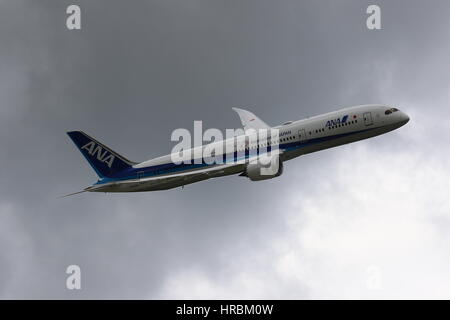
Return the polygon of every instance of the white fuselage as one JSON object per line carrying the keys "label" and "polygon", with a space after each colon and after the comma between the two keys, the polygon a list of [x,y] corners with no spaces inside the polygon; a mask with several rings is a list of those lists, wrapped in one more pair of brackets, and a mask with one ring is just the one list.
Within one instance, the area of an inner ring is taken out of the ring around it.
{"label": "white fuselage", "polygon": [[[339,110],[274,127],[279,130],[279,137],[278,146],[281,152],[280,160],[284,162],[302,155],[376,136],[396,129],[407,123],[409,119],[405,113],[385,105],[363,105]],[[125,192],[163,190],[203,180],[206,179],[201,177],[190,178],[185,180],[175,179],[177,175],[198,170],[205,170],[208,166],[182,166],[172,163],[173,155],[170,154],[143,162],[134,165],[130,172],[119,179],[112,179],[101,181],[86,190],[89,191],[112,192]],[[213,173],[210,177],[215,177],[241,173],[245,170],[246,165],[252,157],[244,158],[240,165],[228,167],[221,171]],[[234,148],[234,152],[239,152],[246,149],[245,142],[237,143],[232,139],[212,143],[226,145],[222,149],[224,153]],[[260,145],[248,145],[249,149],[267,146],[267,141],[259,141]],[[205,147],[201,146],[187,151],[193,154]],[[157,180],[166,177],[175,177],[174,179]],[[219,166],[218,164],[211,164],[210,167]],[[216,158],[221,154],[215,154]]]}

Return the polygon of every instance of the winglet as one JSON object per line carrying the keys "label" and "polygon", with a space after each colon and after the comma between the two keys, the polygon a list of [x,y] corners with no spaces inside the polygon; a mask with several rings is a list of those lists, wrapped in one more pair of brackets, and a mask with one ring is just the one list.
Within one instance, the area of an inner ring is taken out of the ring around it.
{"label": "winglet", "polygon": [[251,112],[246,110],[234,107],[232,109],[237,112],[240,118],[244,130],[253,129],[257,130],[258,129],[268,129],[271,127],[268,125],[263,121]]}

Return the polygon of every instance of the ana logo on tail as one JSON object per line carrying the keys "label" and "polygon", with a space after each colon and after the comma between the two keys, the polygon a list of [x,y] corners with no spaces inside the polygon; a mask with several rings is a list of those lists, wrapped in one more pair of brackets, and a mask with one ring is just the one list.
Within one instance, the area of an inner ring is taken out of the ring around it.
{"label": "ana logo on tail", "polygon": [[102,162],[107,164],[109,168],[111,168],[114,160],[115,160],[115,156],[111,154],[108,154],[108,152],[106,149],[103,153],[103,148],[92,141],[91,141],[85,145],[80,149],[86,149],[90,156],[92,156],[96,155],[97,159],[98,160]]}

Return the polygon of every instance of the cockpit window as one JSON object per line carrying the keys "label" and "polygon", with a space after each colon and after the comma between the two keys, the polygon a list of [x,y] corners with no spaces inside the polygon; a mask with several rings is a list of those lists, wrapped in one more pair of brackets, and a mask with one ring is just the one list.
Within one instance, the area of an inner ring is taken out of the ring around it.
{"label": "cockpit window", "polygon": [[385,111],[385,115],[388,115],[394,112],[400,111],[396,108],[391,108]]}

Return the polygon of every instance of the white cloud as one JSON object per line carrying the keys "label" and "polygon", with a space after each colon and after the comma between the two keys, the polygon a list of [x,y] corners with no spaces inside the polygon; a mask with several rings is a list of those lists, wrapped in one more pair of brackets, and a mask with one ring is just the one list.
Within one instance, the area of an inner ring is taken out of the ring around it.
{"label": "white cloud", "polygon": [[[252,253],[240,255],[232,264],[225,264],[220,277],[201,268],[195,268],[181,271],[168,280],[163,287],[163,297],[178,298],[405,298],[450,298],[450,239],[447,231],[450,224],[450,207],[447,200],[450,181],[450,171],[446,161],[444,145],[435,144],[436,152],[431,154],[427,145],[430,137],[424,128],[438,120],[414,111],[415,119],[427,119],[431,120],[407,126],[374,142],[362,142],[334,150],[333,161],[328,162],[314,180],[307,179],[311,185],[311,193],[298,195],[296,188],[288,188],[287,205],[279,219],[285,219],[287,230],[267,247],[254,247]],[[286,174],[291,174],[294,181],[305,179],[304,172],[291,166]],[[391,140],[404,140],[415,148],[395,148],[395,144],[389,145]],[[422,135],[411,135],[417,129]],[[331,156],[327,153],[320,156]]]}
{"label": "white cloud", "polygon": [[26,231],[25,226],[21,224],[20,220],[17,216],[17,209],[11,204],[2,202],[0,205],[0,242],[1,246],[0,255],[0,265],[2,271],[0,275],[1,289],[0,294],[3,299],[10,299],[14,298],[17,289],[17,285],[23,281],[23,277],[32,264],[34,258],[32,242]]}

